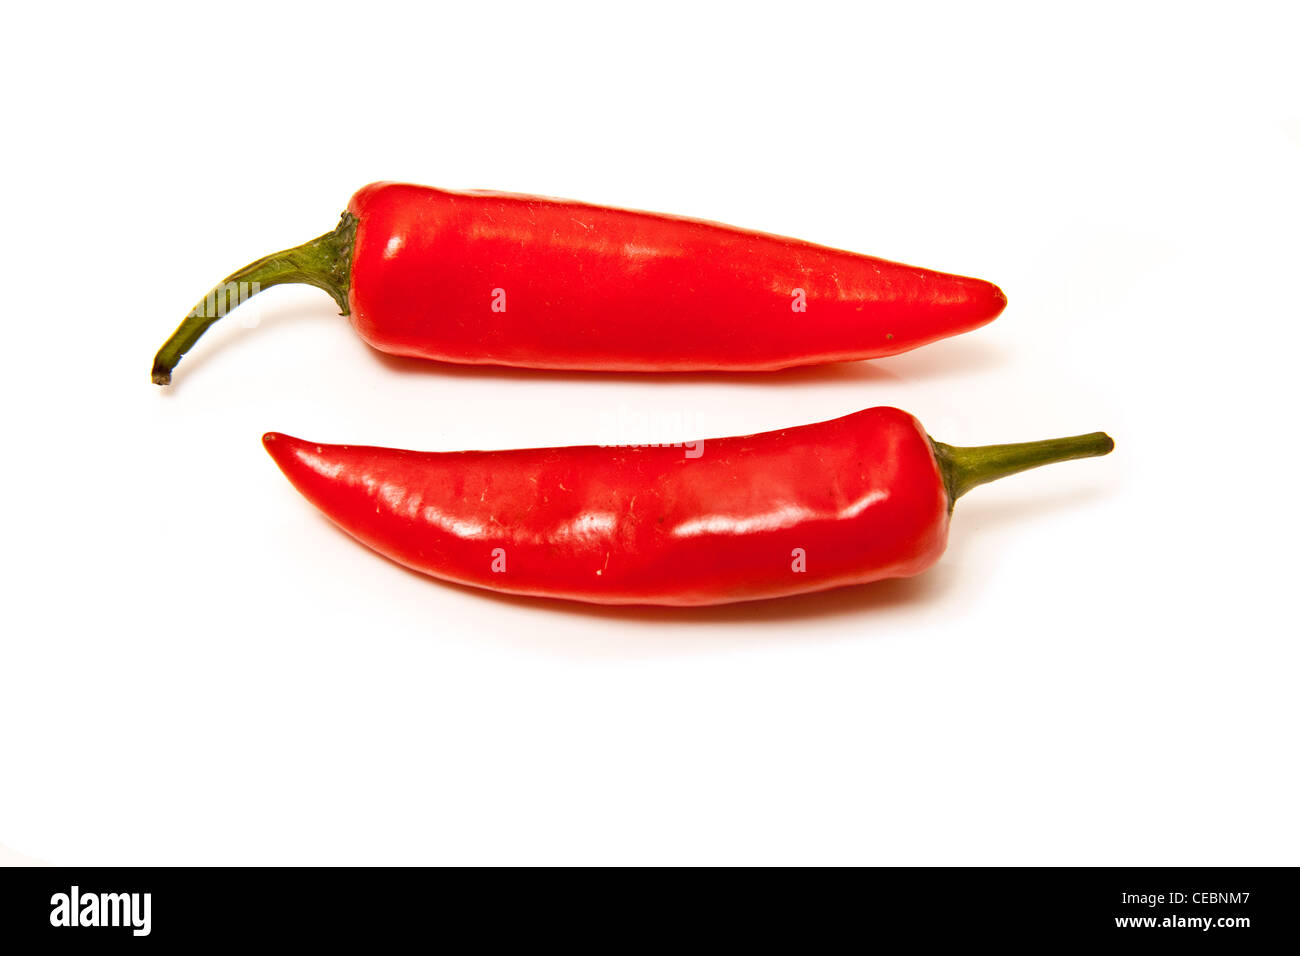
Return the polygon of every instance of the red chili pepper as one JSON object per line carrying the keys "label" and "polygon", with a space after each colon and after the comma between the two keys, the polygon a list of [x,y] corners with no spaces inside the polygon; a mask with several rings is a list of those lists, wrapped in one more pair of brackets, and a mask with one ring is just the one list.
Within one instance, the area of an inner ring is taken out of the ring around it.
{"label": "red chili pepper", "polygon": [[983,325],[999,315],[1007,302],[1000,288],[985,282],[705,221],[535,197],[482,191],[454,192],[406,184],[378,183],[358,191],[336,230],[304,245],[259,260],[230,275],[201,301],[157,354],[152,380],[166,385],[178,360],[223,313],[259,290],[281,283],[310,283],[330,293],[366,343],[384,352],[448,362],[558,369],[657,371],[724,370],[751,371],[891,355]]}
{"label": "red chili pepper", "polygon": [[370,547],[412,569],[455,582],[512,593],[611,604],[704,605],[774,597],[920,573],[938,559],[945,546],[953,502],[977,484],[1050,462],[1107,454],[1114,443],[1103,433],[1031,443],[962,448],[931,441],[917,419],[897,409],[882,406],[817,424],[675,447],[571,447],[522,450],[428,453],[373,447],[315,444],[272,432],[263,437],[265,446],[291,482],[335,523]]}

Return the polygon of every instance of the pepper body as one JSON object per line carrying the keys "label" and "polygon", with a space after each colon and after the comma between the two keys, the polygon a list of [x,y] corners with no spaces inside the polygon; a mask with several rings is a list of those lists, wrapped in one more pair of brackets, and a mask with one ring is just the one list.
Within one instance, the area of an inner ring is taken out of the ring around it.
{"label": "pepper body", "polygon": [[540,368],[643,371],[756,370],[877,357],[901,352],[989,323],[1006,305],[1004,294],[993,284],[710,222],[538,197],[489,192],[455,192],[407,184],[378,183],[360,189],[348,206],[357,223],[348,300],[351,322],[367,343],[387,353],[451,362]]}
{"label": "pepper body", "polygon": [[572,447],[524,450],[428,453],[362,446],[318,445],[272,432],[263,438],[267,449],[294,486],[339,526],[367,545],[403,565],[446,580],[506,592],[607,604],[705,605],[781,596],[920,573],[938,559],[946,543],[951,505],[933,446],[918,421],[894,408],[875,408],[816,424],[677,447]]}
{"label": "pepper body", "polygon": [[1007,298],[991,283],[710,222],[531,196],[482,191],[456,192],[400,183],[375,183],[356,192],[336,229],[299,246],[264,257],[230,274],[193,308],[155,356],[151,377],[156,384],[169,385],[174,367],[212,324],[246,298],[279,283],[308,283],[329,293],[366,343],[391,354],[464,364],[603,371],[758,371],[895,354],[986,324],[1003,310]]}

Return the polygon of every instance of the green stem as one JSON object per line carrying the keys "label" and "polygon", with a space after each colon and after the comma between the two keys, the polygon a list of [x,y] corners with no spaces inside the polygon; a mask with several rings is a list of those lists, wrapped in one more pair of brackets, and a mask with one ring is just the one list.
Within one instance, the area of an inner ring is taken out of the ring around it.
{"label": "green stem", "polygon": [[208,328],[231,309],[266,288],[284,283],[304,283],[322,289],[331,295],[344,315],[348,315],[348,297],[356,219],[346,211],[334,230],[302,245],[264,257],[234,272],[215,287],[190,312],[155,356],[151,380],[158,385],[169,385],[173,370],[183,356],[198,340]]}
{"label": "green stem", "polygon": [[1023,443],[965,447],[951,446],[931,439],[951,504],[974,487],[1026,470],[1055,462],[1106,455],[1113,450],[1114,441],[1102,431],[1078,436]]}

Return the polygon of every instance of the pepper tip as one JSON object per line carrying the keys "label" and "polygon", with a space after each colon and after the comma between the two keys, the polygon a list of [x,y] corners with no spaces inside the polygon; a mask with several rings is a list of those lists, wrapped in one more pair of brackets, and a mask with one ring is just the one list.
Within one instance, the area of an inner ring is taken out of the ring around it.
{"label": "pepper tip", "polygon": [[1008,304],[1008,299],[1006,295],[998,285],[993,285],[993,291],[994,301],[997,303],[995,317],[1001,314]]}

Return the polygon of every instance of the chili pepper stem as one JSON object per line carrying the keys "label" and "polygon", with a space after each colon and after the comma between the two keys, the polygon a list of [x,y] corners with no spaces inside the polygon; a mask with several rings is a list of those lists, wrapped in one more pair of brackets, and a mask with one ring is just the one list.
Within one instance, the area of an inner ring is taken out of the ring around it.
{"label": "chili pepper stem", "polygon": [[356,218],[346,211],[334,230],[299,246],[266,256],[232,273],[210,291],[191,311],[157,353],[152,370],[152,381],[159,385],[169,385],[172,371],[186,352],[194,345],[207,329],[228,311],[264,289],[280,284],[297,283],[312,285],[329,293],[346,316],[349,312],[348,301],[352,252],[356,229]]}
{"label": "chili pepper stem", "polygon": [[1061,461],[1106,455],[1114,449],[1114,441],[1102,431],[1077,436],[1031,442],[970,447],[951,446],[931,439],[951,504],[976,486],[1026,470]]}

